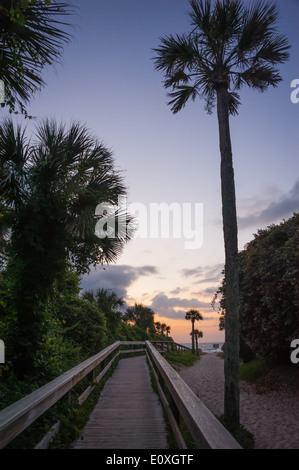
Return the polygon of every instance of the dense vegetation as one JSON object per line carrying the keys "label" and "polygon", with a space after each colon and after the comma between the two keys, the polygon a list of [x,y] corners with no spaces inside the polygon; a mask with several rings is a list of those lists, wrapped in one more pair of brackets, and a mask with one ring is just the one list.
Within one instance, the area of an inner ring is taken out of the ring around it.
{"label": "dense vegetation", "polygon": [[[9,298],[14,295],[9,291],[6,276],[6,269],[1,272],[0,281],[1,300],[0,305],[0,335],[4,338],[6,347],[6,365],[0,369],[0,397],[1,409],[20,399],[107,346],[117,340],[140,341],[148,339],[167,339],[164,333],[160,333],[160,324],[155,327],[154,318],[150,329],[140,327],[133,321],[129,322],[125,321],[126,311],[124,300],[116,295],[114,291],[99,289],[95,291],[80,292],[80,277],[70,269],[66,270],[63,278],[55,282],[52,295],[40,310],[39,314],[42,320],[40,324],[44,332],[32,373],[21,378],[15,373],[13,349],[11,339],[13,335],[16,314],[9,305]],[[9,448],[33,448],[57,420],[61,421],[61,431],[54,444],[60,448],[70,445],[77,436],[89,415],[91,408],[95,403],[108,374],[97,386],[92,395],[83,406],[79,406],[76,399],[88,384],[86,379],[79,383],[71,397],[71,402],[67,396],[61,400],[9,445]],[[143,309],[147,312],[147,307],[138,306],[139,312]]]}
{"label": "dense vegetation", "polygon": [[[117,340],[144,340],[159,333],[165,338],[166,325],[155,324],[153,311],[142,305],[136,305],[125,310],[124,301],[111,292],[100,289],[96,292],[80,292],[80,276],[89,270],[90,265],[115,262],[132,233],[130,228],[131,218],[117,209],[118,197],[126,193],[122,175],[115,170],[113,155],[83,126],[73,122],[69,129],[52,121],[43,121],[37,129],[36,141],[30,140],[22,129],[9,120],[0,124],[0,251],[1,255],[0,288],[0,337],[5,343],[6,360],[1,389],[1,408],[14,401]],[[96,224],[95,209],[100,202],[114,207],[114,213],[100,214],[104,232],[100,238],[95,233]],[[113,237],[110,232],[109,221],[114,216]]]}
{"label": "dense vegetation", "polygon": [[[124,244],[130,239],[129,230],[130,218],[125,214],[120,216],[115,212],[115,232],[112,237],[108,231],[100,238],[95,233],[96,218],[95,213],[96,207],[101,203],[117,206],[119,197],[126,193],[122,175],[115,169],[113,156],[84,125],[74,123],[68,128],[53,121],[46,120],[37,125],[36,140],[29,139],[20,126],[16,126],[9,120],[0,124],[0,212],[2,216],[3,254],[5,269],[3,281],[5,287],[1,298],[5,303],[4,314],[10,311],[14,319],[10,323],[9,332],[2,339],[7,342],[15,371],[19,377],[34,373],[34,368],[40,369],[37,359],[45,339],[47,321],[45,316],[48,299],[52,297],[56,285],[62,282],[68,268],[79,274],[87,272],[92,264],[109,263],[117,260],[122,251]],[[101,219],[108,225],[110,213]]]}
{"label": "dense vegetation", "polygon": [[[125,309],[119,310],[118,306],[124,306],[124,301],[112,291],[100,289],[95,292],[91,291],[80,294],[80,283],[79,276],[70,270],[66,271],[63,280],[55,283],[53,294],[39,311],[42,319],[40,323],[43,330],[43,341],[40,345],[32,373],[20,378],[15,374],[13,344],[11,338],[14,334],[15,312],[10,308],[9,301],[10,294],[6,279],[5,269],[1,274],[0,281],[1,296],[0,309],[0,330],[6,346],[6,363],[2,370],[0,387],[1,409],[84,360],[117,340],[141,341],[148,339],[162,339],[166,340],[166,336],[156,329],[154,321],[151,328],[142,328],[135,323],[125,321],[126,315]],[[139,306],[139,311],[143,308],[146,313],[147,307]]]}
{"label": "dense vegetation", "polygon": [[[239,253],[240,279],[240,311],[241,353],[245,361],[250,360],[256,357],[272,363],[290,363],[290,344],[292,340],[299,337],[299,218],[299,214],[295,214],[290,218],[277,225],[272,225],[265,229],[259,230],[252,241],[247,244],[244,250]],[[222,315],[220,321],[220,329],[225,328],[225,277],[217,295],[221,296],[220,302]]]}

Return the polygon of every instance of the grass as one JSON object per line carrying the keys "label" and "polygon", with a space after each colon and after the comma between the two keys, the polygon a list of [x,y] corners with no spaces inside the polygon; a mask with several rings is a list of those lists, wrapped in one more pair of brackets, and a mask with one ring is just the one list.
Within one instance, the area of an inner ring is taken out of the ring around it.
{"label": "grass", "polygon": [[278,365],[268,364],[267,362],[260,360],[255,360],[240,366],[240,379],[252,384],[258,386],[260,393],[270,391],[283,391],[298,392],[299,386],[299,368],[294,366],[293,364]]}
{"label": "grass", "polygon": [[163,356],[174,368],[177,366],[185,366],[189,367],[193,365],[199,360],[199,356],[197,356],[191,353],[182,352],[178,351],[168,351],[170,352],[165,352]]}
{"label": "grass", "polygon": [[263,361],[259,360],[255,360],[248,363],[242,364],[241,363],[240,370],[240,379],[246,381],[250,383],[254,383],[260,380],[265,377],[268,373],[269,371],[269,366]]}
{"label": "grass", "polygon": [[254,445],[255,441],[254,435],[249,431],[242,425],[236,425],[234,426],[228,425],[225,419],[224,415],[222,415],[217,417],[222,424],[232,435],[235,439],[241,446],[244,449],[254,449]]}

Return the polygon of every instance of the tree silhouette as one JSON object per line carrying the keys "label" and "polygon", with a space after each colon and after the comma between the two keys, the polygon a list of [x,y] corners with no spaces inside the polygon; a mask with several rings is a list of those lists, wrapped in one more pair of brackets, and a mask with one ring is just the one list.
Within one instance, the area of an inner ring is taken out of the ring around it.
{"label": "tree silhouette", "polygon": [[190,320],[192,323],[192,333],[191,331],[192,339],[192,351],[193,355],[195,353],[194,340],[195,339],[194,334],[194,327],[195,321],[203,320],[203,316],[202,315],[198,310],[194,309],[190,309],[187,313],[186,311],[185,319],[188,320]]}
{"label": "tree silhouette", "polygon": [[29,140],[20,126],[14,126],[13,121],[9,120],[0,125],[0,199],[6,210],[10,212],[9,225],[11,232],[9,247],[5,252],[8,257],[7,266],[7,275],[11,276],[16,315],[15,352],[16,360],[14,366],[16,371],[20,374],[32,373],[35,362],[36,353],[43,341],[43,326],[41,312],[52,291],[54,282],[64,275],[66,267],[70,266],[79,274],[87,272],[92,264],[104,264],[114,262],[122,252],[123,246],[131,237],[116,233],[115,238],[99,239],[95,233],[95,210],[98,203],[109,201],[117,204],[118,196],[125,194],[126,190],[121,177],[115,169],[113,155],[83,126],[75,122],[68,129],[64,126],[48,120],[42,122],[37,130],[35,142]]}
{"label": "tree silhouette", "polygon": [[[199,354],[198,349],[198,339],[203,337],[203,332],[198,330],[199,329],[195,329],[194,331],[194,335],[196,346],[196,352],[197,356]],[[192,335],[192,331],[190,334]]]}
{"label": "tree silhouette", "polygon": [[277,32],[276,24],[279,17],[277,6],[273,3],[263,1],[249,4],[240,0],[216,0],[213,9],[211,0],[190,0],[191,9],[190,16],[192,29],[190,33],[173,36],[167,36],[161,39],[161,46],[156,48],[155,67],[165,73],[164,87],[172,89],[169,103],[174,114],[179,112],[189,100],[194,100],[198,97],[205,99],[207,112],[212,112],[213,107],[217,102],[217,110],[221,161],[221,183],[223,226],[225,253],[226,298],[225,380],[225,417],[230,424],[239,424],[239,304],[237,219],[234,175],[229,122],[229,115],[237,115],[240,102],[239,90],[245,85],[262,92],[270,86],[276,87],[282,79],[275,65],[285,62],[289,58],[287,38]]}

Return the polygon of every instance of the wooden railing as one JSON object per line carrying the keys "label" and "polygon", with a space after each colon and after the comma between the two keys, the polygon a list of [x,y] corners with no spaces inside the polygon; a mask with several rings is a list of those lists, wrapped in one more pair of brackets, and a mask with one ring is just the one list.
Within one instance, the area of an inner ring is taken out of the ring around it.
{"label": "wooden railing", "polygon": [[[82,404],[93,390],[95,382],[99,382],[107,372],[120,354],[131,353],[140,353],[146,350],[148,361],[156,380],[161,401],[168,415],[171,426],[179,448],[187,448],[179,428],[179,420],[183,419],[197,446],[201,448],[241,448],[239,445],[214,416],[194,394],[177,373],[162,356],[155,346],[162,347],[161,343],[169,343],[168,348],[176,346],[170,342],[146,342],[117,341],[103,350],[17,402],[0,411],[0,448],[4,448],[22,432],[51,407],[67,394],[86,376],[90,379],[90,384],[78,399],[78,403]],[[59,421],[52,426],[53,430],[46,435],[35,448],[47,448],[52,437],[59,429]],[[101,372],[95,377],[95,368],[101,364]],[[171,399],[166,399],[166,388]],[[163,345],[165,352],[167,345]]]}
{"label": "wooden railing", "polygon": [[195,443],[199,448],[220,449],[241,449],[241,447],[228,431],[227,431],[219,421],[206,407],[202,402],[191,390],[178,374],[162,356],[150,342],[146,341],[147,354],[148,360],[156,380],[159,395],[163,406],[167,413],[173,433],[179,448],[183,449],[187,448],[179,426],[180,419],[184,419],[183,420]]}
{"label": "wooden railing", "polygon": [[170,341],[151,341],[151,342],[161,354],[167,351],[173,351],[188,352],[192,352],[192,349],[178,343],[172,342],[174,341],[168,340]]}
{"label": "wooden railing", "polygon": [[[57,378],[13,404],[9,406],[0,412],[0,449],[5,447],[16,437],[27,428],[38,418],[73,389],[73,387],[85,377],[89,375],[90,384],[78,399],[79,404],[83,403],[94,388],[94,382],[99,382],[104,376],[110,368],[117,357],[122,353],[140,352],[144,350],[145,346],[144,342],[117,341],[100,352],[66,372]],[[44,448],[49,444],[49,440],[53,437],[53,432],[50,432],[35,448]],[[102,363],[103,368],[97,377],[94,377],[94,369]],[[59,429],[59,422],[52,426],[57,432]]]}

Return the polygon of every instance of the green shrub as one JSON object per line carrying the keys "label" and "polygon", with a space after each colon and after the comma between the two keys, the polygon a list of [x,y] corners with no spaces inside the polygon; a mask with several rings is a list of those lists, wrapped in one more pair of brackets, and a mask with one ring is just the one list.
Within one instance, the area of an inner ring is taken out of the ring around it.
{"label": "green shrub", "polygon": [[170,351],[164,353],[164,357],[170,364],[176,366],[174,365],[181,366],[179,365],[187,366],[191,366],[195,364],[195,362],[200,358],[191,353],[185,353],[178,351]]}
{"label": "green shrub", "polygon": [[269,369],[269,368],[265,362],[261,360],[255,360],[245,364],[240,365],[240,378],[248,382],[253,383],[264,377],[268,373]]}

